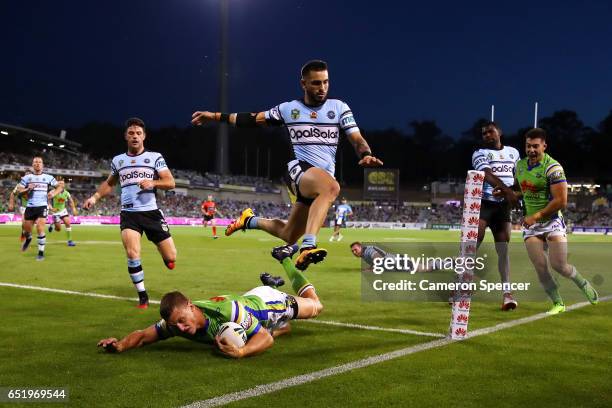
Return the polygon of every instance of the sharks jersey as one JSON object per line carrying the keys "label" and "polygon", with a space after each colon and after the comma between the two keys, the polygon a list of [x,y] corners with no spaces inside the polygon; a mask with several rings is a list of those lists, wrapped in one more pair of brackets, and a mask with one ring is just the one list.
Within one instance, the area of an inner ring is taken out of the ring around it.
{"label": "sharks jersey", "polygon": [[283,103],[265,112],[265,119],[269,123],[287,126],[294,155],[297,160],[304,161],[315,167],[323,169],[333,176],[335,172],[335,158],[341,130],[347,135],[359,131],[352,113],[348,105],[339,99],[327,99],[321,106],[307,106],[301,99]]}
{"label": "sharks jersey", "polygon": [[48,203],[48,199],[47,195],[50,188],[55,188],[58,183],[52,175],[43,173],[38,175],[34,174],[28,174],[23,177],[20,182],[22,186],[31,189],[28,193],[27,207],[47,207]]}
{"label": "sharks jersey", "polygon": [[[472,163],[474,170],[482,171],[487,168],[507,186],[512,186],[514,182],[515,166],[520,157],[518,150],[512,147],[504,146],[500,150],[484,148],[476,150],[473,154],[472,159]],[[493,196],[493,187],[485,181],[483,187],[483,194],[482,199],[485,200],[499,202],[504,199]]]}
{"label": "sharks jersey", "polygon": [[122,211],[135,212],[157,210],[157,206],[155,194],[155,189],[144,190],[139,187],[139,182],[146,180],[154,180],[159,179],[158,171],[169,169],[168,168],[161,153],[146,151],[138,155],[132,156],[125,153],[116,156],[112,159],[111,166],[111,172],[119,181],[121,189],[121,201]]}

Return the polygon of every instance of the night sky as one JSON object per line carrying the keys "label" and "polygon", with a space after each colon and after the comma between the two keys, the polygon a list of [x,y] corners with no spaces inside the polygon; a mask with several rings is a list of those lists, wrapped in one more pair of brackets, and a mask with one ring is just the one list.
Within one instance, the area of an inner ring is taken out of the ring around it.
{"label": "night sky", "polygon": [[[564,108],[575,110],[587,125],[596,126],[612,108],[612,7],[609,1],[571,2],[558,1],[542,2],[419,2],[363,1],[231,0],[229,67],[230,111],[259,111],[303,95],[299,85],[299,69],[306,60],[319,57],[330,64],[331,95],[345,100],[351,107],[362,130],[395,127],[406,131],[411,120],[434,119],[448,135],[456,136],[480,117],[488,117],[491,103],[496,105],[496,119],[509,132],[533,123],[533,103],[538,100],[542,117]],[[218,110],[219,14],[219,0],[41,1],[0,1],[2,62],[0,66],[0,122],[22,125],[36,123],[57,127],[76,127],[91,121],[122,123],[128,116],[141,116],[151,128],[170,125],[187,126],[194,109]]]}

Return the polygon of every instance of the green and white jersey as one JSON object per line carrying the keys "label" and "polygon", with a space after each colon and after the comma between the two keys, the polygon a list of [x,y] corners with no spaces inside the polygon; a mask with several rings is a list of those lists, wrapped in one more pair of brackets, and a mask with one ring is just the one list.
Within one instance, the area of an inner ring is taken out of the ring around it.
{"label": "green and white jersey", "polygon": [[154,325],[160,339],[163,340],[175,336],[183,337],[193,341],[204,343],[214,343],[214,339],[218,332],[221,325],[227,322],[235,322],[244,328],[248,338],[254,335],[263,327],[267,327],[268,321],[268,316],[267,309],[270,307],[258,297],[250,295],[225,295],[212,298],[209,300],[193,301],[192,303],[200,309],[206,318],[206,322],[204,327],[196,331],[194,335],[183,333],[175,327],[168,325],[164,319],[162,319]]}
{"label": "green and white jersey", "polygon": [[[518,161],[516,167],[516,178],[523,194],[526,211],[526,215],[532,215],[546,207],[548,203],[552,198],[550,186],[557,183],[566,182],[566,177],[563,169],[561,165],[549,155],[545,153],[541,161],[534,166],[530,166],[527,157]],[[539,222],[545,222],[562,216],[560,210],[558,213],[540,220]]]}
{"label": "green and white jersey", "polygon": [[64,189],[62,192],[53,197],[52,202],[52,211],[53,213],[57,213],[62,211],[65,210],[67,202],[68,202],[71,197],[70,193],[66,190]]}

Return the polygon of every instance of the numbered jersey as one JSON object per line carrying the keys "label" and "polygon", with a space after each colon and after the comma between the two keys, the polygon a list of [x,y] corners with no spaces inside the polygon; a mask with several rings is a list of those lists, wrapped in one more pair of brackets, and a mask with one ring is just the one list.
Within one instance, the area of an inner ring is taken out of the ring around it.
{"label": "numbered jersey", "polygon": [[336,210],[336,214],[337,218],[347,219],[348,214],[352,213],[352,208],[347,204],[339,204]]}
{"label": "numbered jersey", "polygon": [[327,99],[321,106],[307,106],[301,99],[283,103],[265,112],[265,117],[268,123],[283,125],[287,127],[292,145],[294,155],[297,160],[304,161],[315,167],[323,169],[333,176],[335,172],[335,158],[341,130],[347,135],[359,131],[352,113],[348,105],[339,99]]}
{"label": "numbered jersey", "polygon": [[[488,168],[496,176],[507,186],[512,186],[514,183],[514,175],[516,163],[520,158],[518,150],[512,147],[505,146],[498,150],[484,148],[474,151],[472,158],[472,163],[474,170],[483,171]],[[489,183],[485,182],[483,186],[483,193],[482,200],[496,201],[496,203],[505,199],[493,196],[493,188]]]}
{"label": "numbered jersey", "polygon": [[31,189],[28,193],[27,207],[39,207],[43,206],[47,207],[48,203],[48,199],[47,195],[50,188],[55,188],[58,183],[52,175],[43,173],[38,175],[32,174],[28,174],[23,177],[20,182],[22,186]]}
{"label": "numbered jersey", "polygon": [[132,156],[125,153],[116,156],[112,159],[111,166],[111,172],[119,181],[121,189],[121,201],[122,211],[146,211],[157,210],[157,206],[155,194],[156,190],[152,189],[144,190],[140,188],[139,183],[145,180],[154,180],[159,179],[158,171],[169,169],[168,168],[162,155],[156,152],[145,151],[137,156]]}

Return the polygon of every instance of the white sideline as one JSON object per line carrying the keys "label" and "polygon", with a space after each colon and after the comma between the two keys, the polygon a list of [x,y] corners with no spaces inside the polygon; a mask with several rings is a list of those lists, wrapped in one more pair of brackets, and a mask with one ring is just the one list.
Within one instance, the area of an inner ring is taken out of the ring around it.
{"label": "white sideline", "polygon": [[[344,373],[350,371],[419,352],[447,345],[461,340],[453,340],[449,338],[444,338],[378,355],[366,358],[352,362],[275,382],[257,386],[246,390],[230,393],[202,401],[196,401],[182,408],[197,408],[221,406],[232,402],[260,396],[287,388],[308,383],[323,378]],[[545,313],[540,313],[535,315],[495,325],[490,327],[474,330],[469,333],[469,338],[475,337],[492,333],[545,318],[550,316]],[[590,302],[581,302],[567,307],[567,312],[590,305]],[[606,301],[612,299],[612,296],[604,296],[599,301]]]}
{"label": "white sideline", "polygon": [[[445,335],[438,333],[423,332],[407,329],[400,329],[371,326],[349,323],[332,321],[318,320],[315,319],[311,320],[301,320],[301,322],[320,324],[343,327],[366,330],[390,332],[395,332],[399,333],[433,337],[445,337]],[[83,296],[110,299],[121,300],[138,301],[138,298],[134,298],[100,294],[89,292],[81,292],[69,290],[51,288],[2,282],[0,282],[0,287],[8,287],[34,290],[57,293]],[[155,304],[160,304],[159,300],[150,299],[148,303]]]}
{"label": "white sideline", "polygon": [[[256,397],[291,387],[308,383],[323,378],[344,373],[350,371],[427,350],[444,346],[461,340],[453,340],[447,337],[435,340],[344,364],[275,382],[261,385],[245,390],[227,394],[205,400],[197,401],[183,407],[184,408],[214,407],[245,399]],[[468,339],[479,336],[489,334],[512,327],[543,319],[550,316],[543,312],[535,315],[498,324],[493,326],[475,330],[469,332]],[[138,300],[133,298],[67,290],[0,282],[0,287],[9,287],[84,296],[120,300]],[[331,322],[313,320],[310,322],[371,330],[402,332],[411,334],[422,333],[397,329],[377,328],[373,326],[365,326],[347,323]],[[567,307],[567,311],[575,310],[590,305],[590,302],[580,302]],[[600,302],[611,300],[612,295],[601,297]],[[150,303],[159,304],[158,300],[150,300]],[[427,335],[438,335],[433,332]]]}

